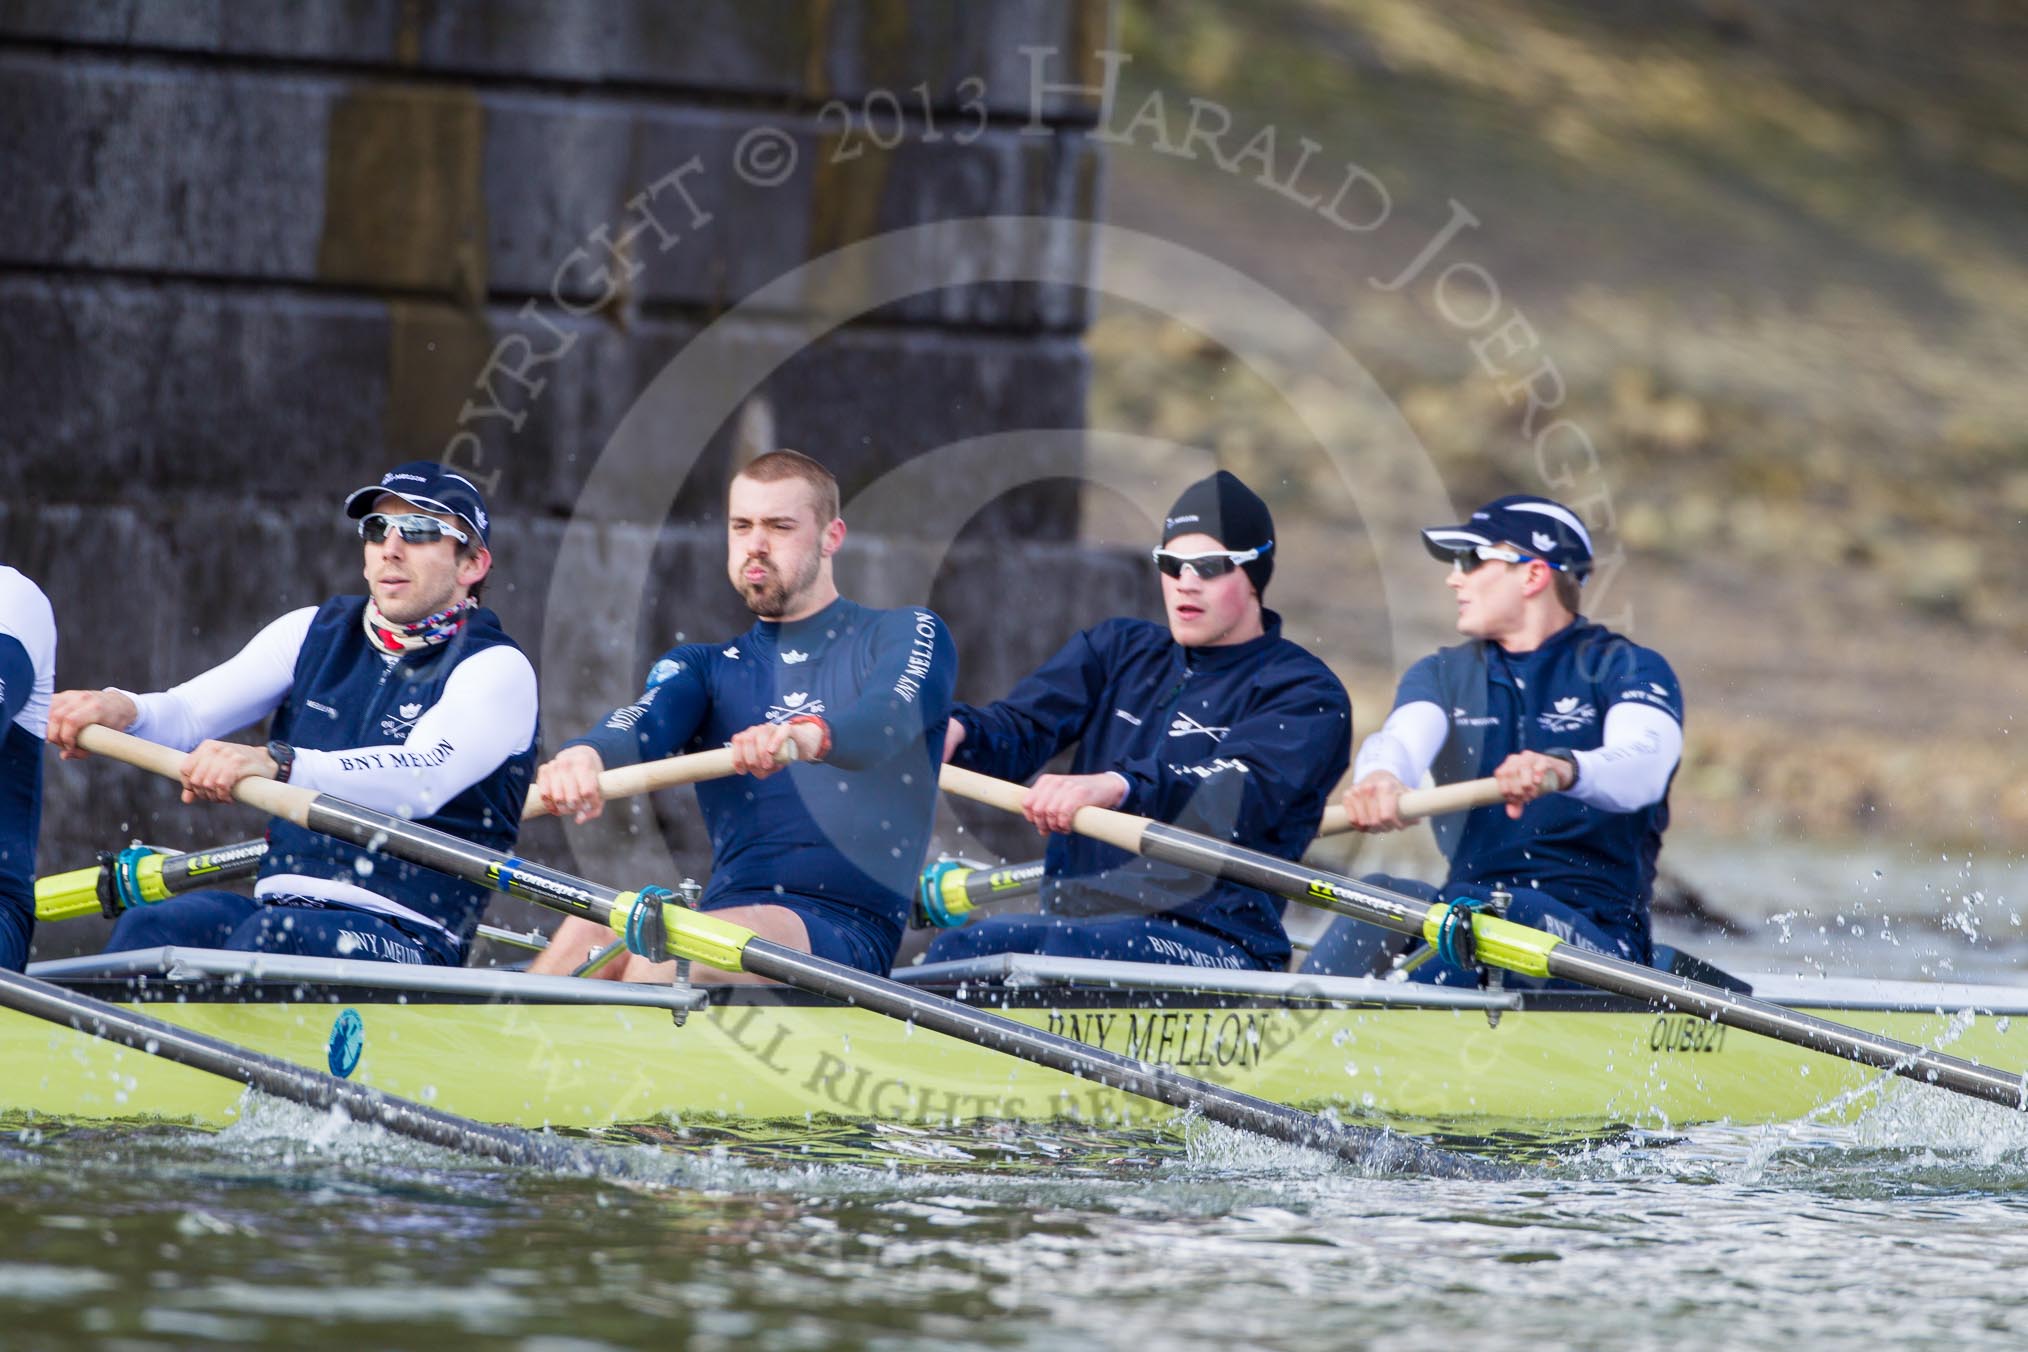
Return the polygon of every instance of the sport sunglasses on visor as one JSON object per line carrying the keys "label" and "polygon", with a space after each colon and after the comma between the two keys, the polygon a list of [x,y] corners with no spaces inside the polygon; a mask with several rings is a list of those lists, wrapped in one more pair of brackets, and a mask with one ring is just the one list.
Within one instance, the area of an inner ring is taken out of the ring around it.
{"label": "sport sunglasses on visor", "polygon": [[434,543],[448,536],[462,545],[470,542],[469,535],[434,518],[423,514],[398,514],[371,513],[364,516],[358,521],[358,535],[370,543],[382,543],[391,529],[396,531],[404,542],[412,544]]}
{"label": "sport sunglasses on visor", "polygon": [[1245,564],[1261,557],[1265,551],[1272,548],[1270,544],[1264,547],[1241,551],[1214,551],[1198,554],[1181,554],[1158,548],[1150,552],[1161,573],[1173,578],[1179,578],[1187,565],[1198,579],[1208,581],[1221,577]]}

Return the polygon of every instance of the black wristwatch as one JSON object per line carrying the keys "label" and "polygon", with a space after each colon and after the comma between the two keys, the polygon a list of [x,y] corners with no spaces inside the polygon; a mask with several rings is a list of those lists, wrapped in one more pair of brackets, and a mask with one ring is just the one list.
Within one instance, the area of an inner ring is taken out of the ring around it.
{"label": "black wristwatch", "polygon": [[267,752],[276,765],[275,781],[287,784],[291,776],[296,759],[296,748],[280,740],[270,740],[266,748]]}
{"label": "black wristwatch", "polygon": [[1559,791],[1566,791],[1575,786],[1580,776],[1574,750],[1566,747],[1544,749],[1543,754],[1569,764],[1570,770],[1567,780]]}

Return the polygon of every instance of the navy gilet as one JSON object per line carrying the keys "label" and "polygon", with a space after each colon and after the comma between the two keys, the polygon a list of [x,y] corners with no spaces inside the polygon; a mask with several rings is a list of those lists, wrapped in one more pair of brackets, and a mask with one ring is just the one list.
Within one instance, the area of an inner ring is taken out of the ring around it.
{"label": "navy gilet", "polygon": [[[291,689],[274,715],[271,736],[302,749],[334,750],[402,744],[418,718],[439,700],[452,671],[466,658],[500,644],[519,649],[488,608],[477,608],[448,642],[390,659],[372,645],[363,628],[365,596],[333,598],[318,609],[298,654]],[[271,820],[260,877],[295,873],[352,883],[437,921],[453,936],[461,961],[492,894],[487,888],[312,832],[279,818]],[[526,748],[419,823],[503,852],[513,848],[535,760],[540,731]]]}
{"label": "navy gilet", "polygon": [[[1592,750],[1602,745],[1605,716],[1614,705],[1627,701],[1659,709],[1681,722],[1684,713],[1680,683],[1662,656],[1581,617],[1531,653],[1509,655],[1493,643],[1474,641],[1441,649],[1404,675],[1396,706],[1420,700],[1439,704],[1451,720],[1451,730],[1432,767],[1434,781],[1442,785],[1490,775],[1509,756],[1519,751]],[[1647,942],[1649,907],[1669,806],[1666,792],[1658,802],[1629,812],[1610,812],[1557,793],[1532,802],[1516,822],[1498,804],[1431,820],[1439,845],[1452,862],[1448,882],[1520,885],[1542,890],[1585,913],[1608,932]]]}

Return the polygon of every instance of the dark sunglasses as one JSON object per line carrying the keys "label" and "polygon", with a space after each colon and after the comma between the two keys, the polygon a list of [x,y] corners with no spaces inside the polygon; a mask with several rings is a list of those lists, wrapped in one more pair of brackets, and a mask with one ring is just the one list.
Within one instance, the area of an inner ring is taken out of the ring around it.
{"label": "dark sunglasses", "polygon": [[1184,555],[1157,548],[1150,552],[1161,573],[1173,578],[1180,578],[1185,567],[1189,567],[1198,579],[1208,581],[1224,576],[1244,564],[1259,558],[1262,552],[1259,548],[1239,552],[1221,551]]}
{"label": "dark sunglasses", "polygon": [[418,513],[394,515],[373,512],[359,519],[358,535],[370,543],[383,543],[391,529],[398,533],[402,541],[412,544],[434,543],[448,537],[462,545],[470,542],[468,535],[432,517]]}

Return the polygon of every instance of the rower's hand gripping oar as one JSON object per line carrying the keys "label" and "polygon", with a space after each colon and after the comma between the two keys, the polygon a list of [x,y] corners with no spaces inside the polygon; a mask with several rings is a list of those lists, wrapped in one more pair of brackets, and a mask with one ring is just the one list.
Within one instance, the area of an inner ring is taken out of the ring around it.
{"label": "rower's hand gripping oar", "polygon": [[[1809,1015],[1783,1006],[1580,948],[1545,932],[1482,913],[1472,913],[1469,920],[1478,962],[1530,977],[1562,979],[1708,1019],[2016,1109],[2028,1108],[2028,1078]],[[1446,924],[1460,924],[1448,903],[1427,904],[1390,891],[1116,810],[1085,806],[1073,818],[1076,832],[1129,851],[1439,944]],[[943,790],[1019,814],[1025,788],[949,764],[941,768]]]}
{"label": "rower's hand gripping oar", "polygon": [[[728,777],[735,773],[731,747],[725,747],[605,770],[598,775],[598,788],[603,799],[610,800],[639,795],[665,788]],[[550,808],[539,787],[530,786],[523,810],[523,820],[550,814]],[[775,754],[776,763],[785,766],[795,762],[800,753],[794,740],[785,740]]]}
{"label": "rower's hand gripping oar", "polygon": [[[1127,1092],[1268,1138],[1330,1152],[1362,1165],[1447,1176],[1490,1177],[1504,1172],[1491,1163],[1385,1132],[1339,1125],[1319,1116],[1177,1073],[1173,1068],[1112,1053],[764,939],[744,928],[663,898],[667,889],[651,888],[622,892],[296,785],[250,776],[234,786],[235,799],[305,827],[554,909],[596,921],[633,940],[660,931],[649,957],[689,959],[726,970],[747,972]],[[79,746],[177,779],[182,754],[101,726],[82,731]]]}
{"label": "rower's hand gripping oar", "polygon": [[[1398,798],[1397,814],[1404,822],[1422,819],[1501,803],[1505,798],[1496,779],[1489,777],[1425,789],[1405,790]],[[1317,831],[1318,836],[1341,834],[1352,829],[1349,816],[1342,804],[1334,803],[1326,808]]]}

